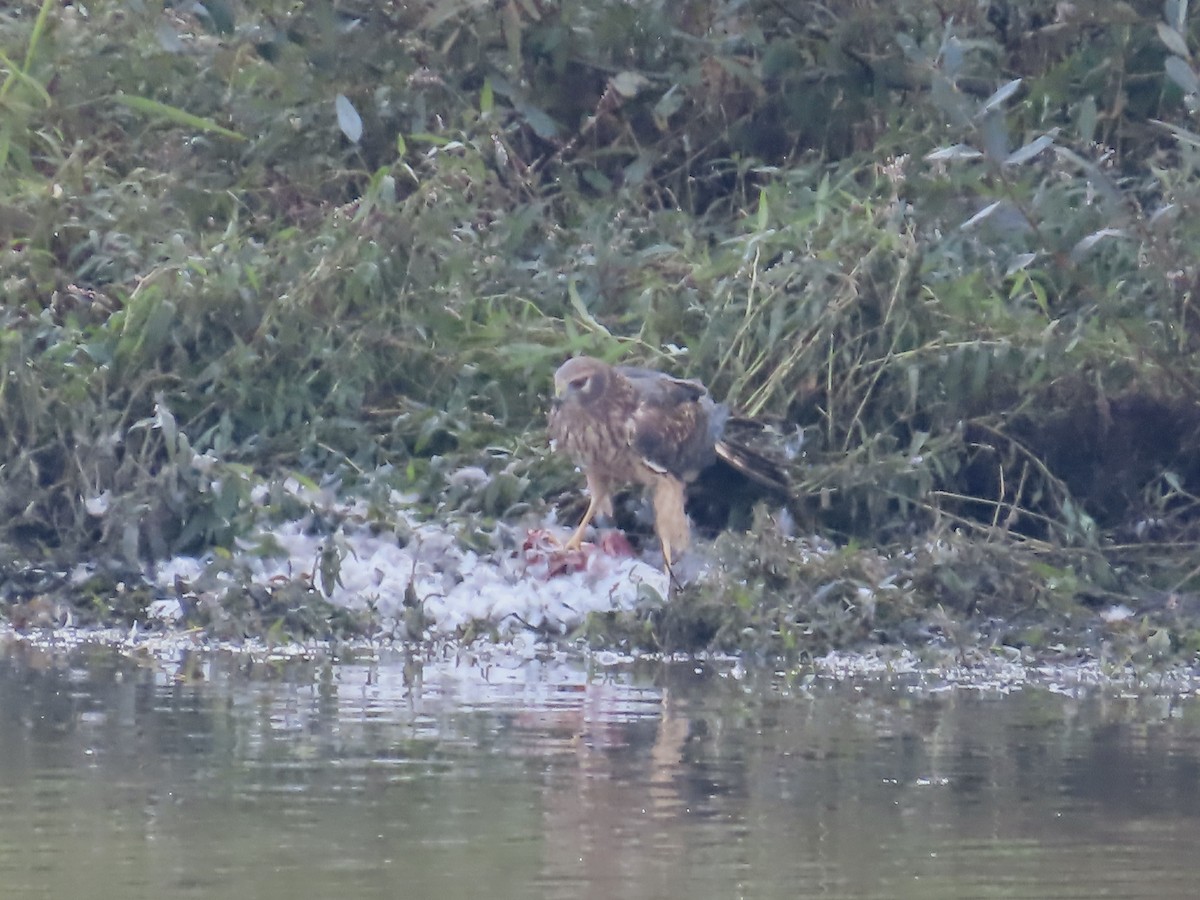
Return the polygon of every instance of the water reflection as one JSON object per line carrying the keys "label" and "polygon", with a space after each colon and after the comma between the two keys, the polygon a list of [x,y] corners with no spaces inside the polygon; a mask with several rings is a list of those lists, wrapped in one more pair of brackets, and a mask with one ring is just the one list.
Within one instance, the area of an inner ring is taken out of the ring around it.
{"label": "water reflection", "polygon": [[1011,694],[930,690],[916,678],[792,686],[782,677],[735,677],[729,666],[690,664],[611,669],[565,662],[465,656],[418,659],[392,653],[325,662],[255,661],[220,655],[185,659],[169,671],[97,649],[62,655],[17,645],[0,662],[0,893],[4,898],[115,897],[678,897],[1191,897],[1200,869],[1193,846],[1200,805],[1200,715],[1195,698],[1096,690],[1075,697],[1032,687]]}

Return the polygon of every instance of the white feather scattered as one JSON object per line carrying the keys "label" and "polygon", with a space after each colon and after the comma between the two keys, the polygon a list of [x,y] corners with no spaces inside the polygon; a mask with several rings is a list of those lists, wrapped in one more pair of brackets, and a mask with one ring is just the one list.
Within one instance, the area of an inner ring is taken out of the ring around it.
{"label": "white feather scattered", "polygon": [[1105,623],[1112,624],[1126,621],[1132,618],[1135,612],[1132,609],[1124,604],[1115,604],[1100,612],[1100,617]]}
{"label": "white feather scattered", "polygon": [[[581,570],[552,575],[546,561],[519,549],[485,556],[463,547],[453,532],[432,522],[415,526],[403,547],[396,534],[376,532],[347,516],[334,535],[313,534],[308,519],[285,523],[246,542],[250,547],[278,549],[278,555],[242,554],[251,567],[252,582],[265,585],[278,578],[313,578],[323,553],[332,542],[341,555],[338,581],[329,597],[330,603],[352,609],[372,608],[382,617],[385,627],[405,617],[405,596],[414,596],[421,604],[430,637],[450,635],[470,623],[487,623],[502,633],[534,628],[565,634],[591,612],[633,608],[645,584],[664,597],[668,589],[666,573],[637,559],[610,555],[598,549],[586,555]],[[158,565],[152,580],[170,596],[201,578],[210,560],[177,556]]]}

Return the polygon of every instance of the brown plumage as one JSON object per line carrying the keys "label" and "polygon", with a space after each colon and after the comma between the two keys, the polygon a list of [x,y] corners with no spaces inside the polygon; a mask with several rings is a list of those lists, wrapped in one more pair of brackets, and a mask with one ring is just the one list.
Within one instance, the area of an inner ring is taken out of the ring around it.
{"label": "brown plumage", "polygon": [[714,403],[705,387],[699,381],[679,379],[658,371],[624,366],[611,366],[595,358],[579,357],[566,361],[554,374],[556,399],[549,415],[549,432],[554,448],[571,456],[584,472],[590,496],[589,506],[566,548],[579,548],[585,531],[595,514],[612,515],[612,491],[625,484],[640,484],[651,490],[656,532],[668,567],[689,546],[690,528],[685,511],[685,489],[718,455],[756,480],[770,483],[771,475],[756,474],[743,449],[727,446],[721,437],[729,414],[726,407]]}

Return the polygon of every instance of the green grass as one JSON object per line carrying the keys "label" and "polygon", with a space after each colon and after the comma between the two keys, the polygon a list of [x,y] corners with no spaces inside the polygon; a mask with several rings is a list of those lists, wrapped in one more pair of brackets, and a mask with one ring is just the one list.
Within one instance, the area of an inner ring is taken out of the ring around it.
{"label": "green grass", "polygon": [[[370,493],[380,476],[453,513],[443,474],[458,464],[521,465],[483,513],[496,517],[536,508],[574,483],[538,439],[550,374],[564,357],[581,351],[698,376],[740,410],[805,432],[793,510],[805,527],[848,547],[909,549],[947,540],[982,547],[996,572],[982,583],[964,564],[914,565],[902,610],[1016,616],[1031,605],[1195,589],[1197,393],[1197,108],[1182,47],[1200,46],[1180,3],[1098,11],[1048,27],[1038,3],[1010,3],[1001,24],[976,3],[872,2],[818,16],[768,3],[649,4],[634,17],[627,3],[514,4],[506,16],[452,1],[329,13],[265,1],[207,4],[208,15],[100,3],[85,20],[74,7],[24,3],[0,13],[0,556],[7,601],[28,597],[31,572],[100,558],[115,580],[167,554],[229,546],[266,512],[250,502],[252,487],[289,472]],[[814,575],[782,543],[777,577],[739,571],[707,587],[700,625],[650,623],[648,633],[736,647],[751,632],[777,648],[869,641],[879,618],[836,591],[839,620],[814,631],[798,610],[827,583],[866,584],[871,557],[847,550]]]}

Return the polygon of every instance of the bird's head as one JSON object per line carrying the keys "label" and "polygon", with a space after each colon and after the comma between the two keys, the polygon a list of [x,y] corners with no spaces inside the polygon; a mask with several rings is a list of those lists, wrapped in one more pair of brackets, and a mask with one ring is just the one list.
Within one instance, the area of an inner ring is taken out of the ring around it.
{"label": "bird's head", "polygon": [[604,392],[611,369],[607,364],[597,359],[585,356],[571,359],[558,368],[554,375],[555,395],[556,403],[573,402],[588,406]]}

